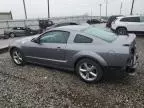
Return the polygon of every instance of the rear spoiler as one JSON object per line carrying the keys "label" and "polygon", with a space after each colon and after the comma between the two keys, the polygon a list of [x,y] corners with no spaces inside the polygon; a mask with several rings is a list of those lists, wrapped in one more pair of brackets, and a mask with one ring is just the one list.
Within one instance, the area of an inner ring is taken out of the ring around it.
{"label": "rear spoiler", "polygon": [[127,39],[127,43],[125,44],[122,45],[124,46],[130,46],[135,39],[136,39],[136,35],[134,34],[128,34]]}
{"label": "rear spoiler", "polygon": [[134,34],[128,34],[128,40],[127,38],[128,43],[132,43],[136,38],[136,35]]}

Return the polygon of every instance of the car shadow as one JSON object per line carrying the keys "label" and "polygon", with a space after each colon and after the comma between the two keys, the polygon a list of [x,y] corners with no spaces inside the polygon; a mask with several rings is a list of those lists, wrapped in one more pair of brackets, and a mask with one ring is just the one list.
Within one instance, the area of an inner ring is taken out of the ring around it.
{"label": "car shadow", "polygon": [[[129,78],[130,78],[128,74],[128,73],[125,72],[121,70],[108,70],[110,71],[105,71],[102,78],[97,84],[104,84],[102,83],[107,84],[123,84],[128,85],[130,82]],[[48,72],[61,72],[67,74],[73,75],[77,77],[77,75],[75,71],[63,69],[61,68],[55,68],[47,66],[37,65],[39,64],[33,64],[29,63],[28,65],[32,66],[36,66],[44,68],[47,70],[51,70]]]}
{"label": "car shadow", "polygon": [[140,38],[144,38],[144,34],[140,35],[135,35]]}
{"label": "car shadow", "polygon": [[117,83],[118,84],[122,83],[123,84],[129,84],[129,77],[128,73],[124,72],[126,71],[118,70],[113,71],[115,70],[110,70],[112,71],[108,71],[104,72],[102,79],[100,82],[101,83],[115,84]]}

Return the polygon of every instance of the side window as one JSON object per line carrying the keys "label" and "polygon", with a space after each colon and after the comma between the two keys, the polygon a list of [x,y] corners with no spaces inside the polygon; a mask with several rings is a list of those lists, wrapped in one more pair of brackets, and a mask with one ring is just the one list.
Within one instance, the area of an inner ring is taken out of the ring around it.
{"label": "side window", "polygon": [[140,17],[132,17],[131,20],[131,22],[140,22]]}
{"label": "side window", "polygon": [[124,22],[129,22],[129,18],[123,18],[119,21]]}
{"label": "side window", "polygon": [[25,30],[25,28],[23,27],[21,27],[20,30]]}
{"label": "side window", "polygon": [[43,35],[40,39],[40,43],[67,43],[67,41],[69,37],[70,33],[65,31],[51,31],[49,32],[48,32],[44,34]]}
{"label": "side window", "polygon": [[61,23],[61,24],[56,25],[56,27],[66,26],[70,24],[65,23]]}
{"label": "side window", "polygon": [[79,34],[77,34],[74,40],[75,43],[92,43],[93,39],[90,38]]}
{"label": "side window", "polygon": [[141,16],[140,18],[140,22],[144,22],[144,16]]}
{"label": "side window", "polygon": [[14,27],[13,30],[17,30],[17,27]]}
{"label": "side window", "polygon": [[138,17],[126,17],[128,18],[124,18],[119,21],[126,22],[140,22],[140,18]]}
{"label": "side window", "polygon": [[19,28],[18,26],[16,30],[21,30],[20,26]]}
{"label": "side window", "polygon": [[79,25],[76,23],[71,23],[68,25]]}

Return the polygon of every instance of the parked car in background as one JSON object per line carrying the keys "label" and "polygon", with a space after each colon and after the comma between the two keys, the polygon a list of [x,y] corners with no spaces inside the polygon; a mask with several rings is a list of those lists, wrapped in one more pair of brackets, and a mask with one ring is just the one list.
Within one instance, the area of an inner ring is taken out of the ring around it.
{"label": "parked car in background", "polygon": [[100,24],[102,22],[100,20],[96,19],[89,19],[91,20],[87,20],[87,23],[91,25],[92,24]]}
{"label": "parked car in background", "polygon": [[51,26],[54,25],[54,22],[50,20],[39,20],[39,24],[40,32],[41,33],[46,30],[46,28]]}
{"label": "parked car in background", "polygon": [[106,27],[111,28],[111,25],[114,20],[116,20],[116,18],[121,16],[123,15],[116,15],[114,16],[110,16],[108,19],[107,24],[106,22]]}
{"label": "parked car in background", "polygon": [[26,63],[26,62],[35,63],[52,67],[73,70],[75,70],[81,79],[86,82],[96,82],[100,80],[103,75],[104,71],[107,69],[115,68],[120,69],[126,69],[128,73],[129,72],[134,72],[136,67],[136,61],[137,57],[136,52],[136,44],[135,40],[136,36],[133,34],[128,35],[128,37],[124,36],[117,36],[116,34],[94,27],[78,25],[76,26],[66,26],[54,28],[38,36],[32,37],[28,37],[21,40],[16,41],[10,45],[10,54],[12,58],[13,61],[18,65],[22,65]]}
{"label": "parked car in background", "polygon": [[120,35],[124,35],[128,33],[129,33],[144,34],[144,17],[142,16],[127,16],[123,17],[118,17],[112,24],[112,25],[111,29],[116,32],[116,33]]}
{"label": "parked car in background", "polygon": [[100,19],[101,23],[107,23],[107,20],[102,18]]}
{"label": "parked car in background", "polygon": [[14,28],[6,29],[4,31],[4,38],[8,38],[11,37],[12,38],[21,36],[25,36],[34,35],[40,32],[38,31],[40,30],[34,30],[27,27],[12,27]]}
{"label": "parked car in background", "polygon": [[46,28],[46,30],[52,29],[53,28],[65,26],[74,25],[80,25],[78,23],[72,22],[60,22],[62,23],[57,23],[51,26]]}

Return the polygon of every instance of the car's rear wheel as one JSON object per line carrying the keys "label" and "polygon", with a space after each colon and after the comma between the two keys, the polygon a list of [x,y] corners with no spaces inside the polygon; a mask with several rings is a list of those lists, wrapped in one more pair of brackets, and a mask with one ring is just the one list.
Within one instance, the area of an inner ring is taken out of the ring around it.
{"label": "car's rear wheel", "polygon": [[101,79],[103,72],[101,66],[100,67],[99,63],[95,62],[94,60],[88,59],[83,59],[79,61],[76,65],[76,71],[77,73],[83,81],[90,83],[94,83],[99,81]]}
{"label": "car's rear wheel", "polygon": [[15,36],[15,34],[14,33],[10,33],[9,36],[9,37],[14,38]]}
{"label": "car's rear wheel", "polygon": [[127,29],[123,27],[120,27],[119,29],[118,27],[116,31],[118,35],[127,35]]}
{"label": "car's rear wheel", "polygon": [[11,55],[13,60],[15,64],[20,65],[24,65],[25,61],[24,62],[24,57],[20,50],[16,48],[15,48],[11,51]]}

